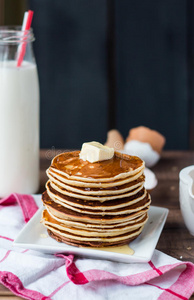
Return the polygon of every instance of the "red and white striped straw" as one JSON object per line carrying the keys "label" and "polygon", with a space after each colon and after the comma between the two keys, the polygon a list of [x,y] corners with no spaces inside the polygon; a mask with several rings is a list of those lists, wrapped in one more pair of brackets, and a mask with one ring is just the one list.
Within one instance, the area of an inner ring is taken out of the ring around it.
{"label": "red and white striped straw", "polygon": [[[23,20],[22,29],[22,31],[25,31],[30,30],[31,25],[33,16],[33,11],[31,10],[27,11],[29,12],[25,12]],[[22,63],[25,53],[26,49],[26,45],[25,40],[24,41],[19,49],[19,53],[17,61],[17,67],[20,67]]]}
{"label": "red and white striped straw", "polygon": [[26,11],[24,14],[24,16],[22,26],[22,31],[25,31],[27,20],[28,16],[28,12]]}

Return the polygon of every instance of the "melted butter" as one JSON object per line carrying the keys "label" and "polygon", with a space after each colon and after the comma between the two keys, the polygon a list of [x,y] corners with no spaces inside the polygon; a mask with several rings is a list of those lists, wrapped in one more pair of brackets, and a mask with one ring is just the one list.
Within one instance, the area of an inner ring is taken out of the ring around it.
{"label": "melted butter", "polygon": [[70,175],[79,176],[90,178],[106,178],[113,177],[121,173],[132,171],[142,166],[143,166],[143,161],[139,158],[135,156],[126,156],[117,152],[112,159],[110,159],[94,163],[91,163],[87,161],[82,161],[79,157],[80,151],[75,151],[71,152],[66,152],[59,155],[54,158],[51,166]]}
{"label": "melted butter", "polygon": [[84,247],[84,248],[97,250],[111,252],[117,253],[121,254],[132,255],[134,254],[134,250],[128,245],[122,245],[124,246],[103,247],[94,247],[90,248],[88,247]]}

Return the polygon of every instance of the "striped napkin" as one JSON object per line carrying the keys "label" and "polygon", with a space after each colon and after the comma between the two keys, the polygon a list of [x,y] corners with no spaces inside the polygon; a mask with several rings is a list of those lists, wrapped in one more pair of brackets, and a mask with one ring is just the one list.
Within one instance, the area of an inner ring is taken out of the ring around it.
{"label": "striped napkin", "polygon": [[194,265],[190,262],[183,262],[166,255],[159,251],[155,250],[152,259],[147,263],[137,263],[129,264],[113,262],[104,260],[84,258],[77,258],[70,254],[68,255],[61,254],[55,255],[45,254],[35,251],[15,247],[12,242],[25,224],[31,218],[38,208],[37,204],[32,196],[28,195],[11,194],[9,197],[0,200],[0,282],[15,294],[25,299],[44,300],[52,299],[55,300],[67,299],[76,300],[88,299],[92,300],[117,299],[128,300],[153,299],[168,300],[189,299],[194,291]]}

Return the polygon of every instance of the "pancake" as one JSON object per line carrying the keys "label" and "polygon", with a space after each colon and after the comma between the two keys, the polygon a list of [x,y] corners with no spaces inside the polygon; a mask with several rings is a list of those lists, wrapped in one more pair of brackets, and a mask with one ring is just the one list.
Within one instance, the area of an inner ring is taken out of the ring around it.
{"label": "pancake", "polygon": [[57,191],[64,195],[65,195],[79,199],[88,200],[92,200],[96,201],[97,200],[100,202],[102,202],[110,200],[118,199],[131,196],[137,193],[143,188],[144,184],[142,182],[140,185],[136,186],[134,186],[134,188],[127,192],[122,194],[112,195],[108,195],[104,196],[98,195],[95,196],[91,195],[85,195],[72,192],[60,187],[53,182],[51,182],[51,186]]}
{"label": "pancake", "polygon": [[45,209],[43,212],[41,221],[46,228],[50,236],[60,242],[63,242],[74,246],[105,247],[121,245],[128,243],[140,235],[148,219],[148,211],[151,203],[151,199],[149,194],[144,187],[145,178],[144,173],[145,164],[141,159],[136,156],[132,156],[115,152],[113,158],[93,163],[80,159],[80,151],[64,152],[58,155],[52,160],[51,165],[46,172],[49,179],[46,184],[46,190],[42,195],[42,199]]}
{"label": "pancake", "polygon": [[57,217],[68,220],[79,221],[90,223],[111,224],[120,223],[128,221],[133,219],[144,214],[148,210],[151,200],[149,194],[147,201],[144,205],[144,207],[138,208],[139,210],[126,214],[122,215],[116,214],[111,216],[111,215],[106,214],[102,215],[90,214],[84,214],[65,207],[52,200],[45,191],[42,196],[42,200],[47,210]]}
{"label": "pancake", "polygon": [[[108,182],[91,182],[90,180],[90,187],[93,188],[105,188],[112,187],[116,186],[117,187],[124,184],[135,180],[140,177],[143,173],[144,172],[144,168],[142,168],[139,172],[134,175],[126,177],[127,178],[121,179],[120,179]],[[58,173],[51,167],[45,171],[48,177],[52,181],[53,178],[57,179],[64,183],[68,184],[69,186],[78,187],[83,187],[87,188],[88,186],[88,182],[80,181],[76,179],[72,180],[64,176],[60,173]]]}
{"label": "pancake", "polygon": [[140,171],[145,168],[145,164],[140,158],[136,156],[132,156],[116,152],[112,159],[102,161],[94,163],[89,163],[91,162],[81,160],[79,157],[80,151],[74,151],[70,152],[67,152],[60,154],[53,158],[51,163],[51,167],[56,173],[61,174],[72,180],[77,180],[87,182],[108,182],[116,180],[121,179],[134,175]]}
{"label": "pancake", "polygon": [[106,211],[107,209],[112,210],[110,209],[115,209],[127,206],[135,203],[141,200],[146,196],[147,192],[143,187],[139,192],[134,195],[119,199],[115,199],[108,201],[100,202],[97,200],[91,200],[93,201],[87,200],[77,199],[77,198],[64,195],[57,191],[52,188],[49,182],[47,182],[47,192],[50,198],[54,201],[62,202],[61,205],[65,204],[72,207],[74,206],[80,208],[89,209],[92,207],[93,210],[99,210]]}
{"label": "pancake", "polygon": [[99,237],[116,236],[124,234],[128,232],[131,232],[141,227],[146,223],[147,219],[147,213],[141,220],[134,222],[134,223],[127,226],[122,225],[118,228],[115,227],[107,230],[108,229],[97,228],[93,228],[92,230],[88,228],[84,228],[77,226],[64,225],[64,224],[58,221],[50,216],[47,210],[46,209],[43,213],[43,218],[45,227],[46,226],[51,226],[55,228],[63,231],[64,230],[70,234],[79,235],[77,236],[95,237]]}
{"label": "pancake", "polygon": [[68,205],[68,204],[55,199],[55,203],[59,204],[60,206],[60,211],[64,208],[84,214],[89,214],[100,215],[102,216],[106,214],[107,215],[114,215],[125,214],[129,214],[142,209],[146,207],[150,204],[150,199],[149,199],[146,194],[144,198],[143,196],[142,199],[137,202],[133,203],[128,203],[128,205],[123,207],[118,208],[106,207],[102,210],[101,208],[93,210],[93,209],[92,205],[89,209],[85,207],[79,208],[74,206]]}
{"label": "pancake", "polygon": [[86,195],[93,196],[98,195],[96,196],[112,195],[123,194],[136,188],[143,185],[145,181],[145,176],[142,175],[138,177],[138,178],[134,180],[118,186],[112,186],[104,188],[102,187],[91,187],[91,185],[84,187],[73,187],[70,185],[64,183],[56,177],[49,175],[50,181],[51,182],[57,185],[60,189],[65,191],[69,191],[73,193]]}
{"label": "pancake", "polygon": [[85,209],[81,209],[74,207],[68,206],[68,205],[56,200],[55,202],[62,206],[73,211],[75,211],[81,213],[81,214],[94,215],[104,216],[106,213],[107,217],[109,215],[117,215],[124,214],[124,215],[128,214],[133,213],[142,209],[150,205],[150,201],[151,202],[149,198],[145,198],[138,202],[133,205],[118,209],[107,210],[105,211],[99,210]]}
{"label": "pancake", "polygon": [[55,229],[54,227],[47,225],[46,227],[52,232],[54,236],[58,236],[61,240],[62,242],[63,240],[67,243],[71,245],[77,244],[79,246],[87,246],[87,245],[95,247],[107,247],[105,246],[124,244],[127,242],[125,241],[131,241],[136,238],[140,234],[143,229],[143,226],[131,232],[126,233],[118,236],[110,237],[109,236],[101,238],[99,237],[90,237],[80,236],[73,234],[69,234],[67,231],[63,230]]}
{"label": "pancake", "polygon": [[124,222],[123,222],[120,224],[104,224],[86,223],[78,221],[72,221],[64,219],[62,219],[56,216],[47,208],[47,209],[43,211],[43,219],[45,218],[44,214],[47,212],[53,219],[57,221],[61,224],[64,224],[64,226],[68,226],[90,230],[97,229],[104,230],[116,228],[118,229],[124,226],[129,226],[143,220],[143,219],[148,218],[148,216],[147,212],[146,212],[140,216],[138,216],[135,218],[131,220]]}
{"label": "pancake", "polygon": [[47,229],[49,235],[54,239],[59,242],[62,242],[69,245],[79,247],[92,247],[97,248],[108,247],[113,246],[111,247],[126,245],[124,244],[128,244],[131,242],[140,235],[141,232],[143,228],[142,229],[131,234],[131,236],[119,241],[118,240],[114,241],[115,242],[109,240],[108,242],[102,241],[84,241],[82,240],[81,242],[74,239],[67,238],[59,231],[53,230],[51,226],[50,228]]}

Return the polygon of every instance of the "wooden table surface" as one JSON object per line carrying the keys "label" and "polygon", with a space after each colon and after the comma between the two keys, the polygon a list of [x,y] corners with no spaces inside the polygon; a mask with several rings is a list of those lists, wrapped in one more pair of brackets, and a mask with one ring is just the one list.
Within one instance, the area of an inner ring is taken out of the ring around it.
{"label": "wooden table surface", "polygon": [[[190,261],[194,263],[194,237],[190,235],[184,224],[183,218],[182,218],[179,206],[179,173],[182,168],[194,164],[194,152],[184,151],[165,151],[157,165],[152,168],[158,179],[158,186],[151,192],[152,200],[152,205],[169,208],[169,214],[165,225],[156,248],[161,251],[178,259],[184,261]],[[51,150],[40,150],[40,194],[45,190],[44,186],[47,179],[45,172],[46,168],[50,165],[51,158],[60,152],[53,149]],[[8,300],[21,299],[21,298],[15,296],[7,289],[4,286],[0,285],[0,299]],[[194,300],[194,295],[190,298]]]}

